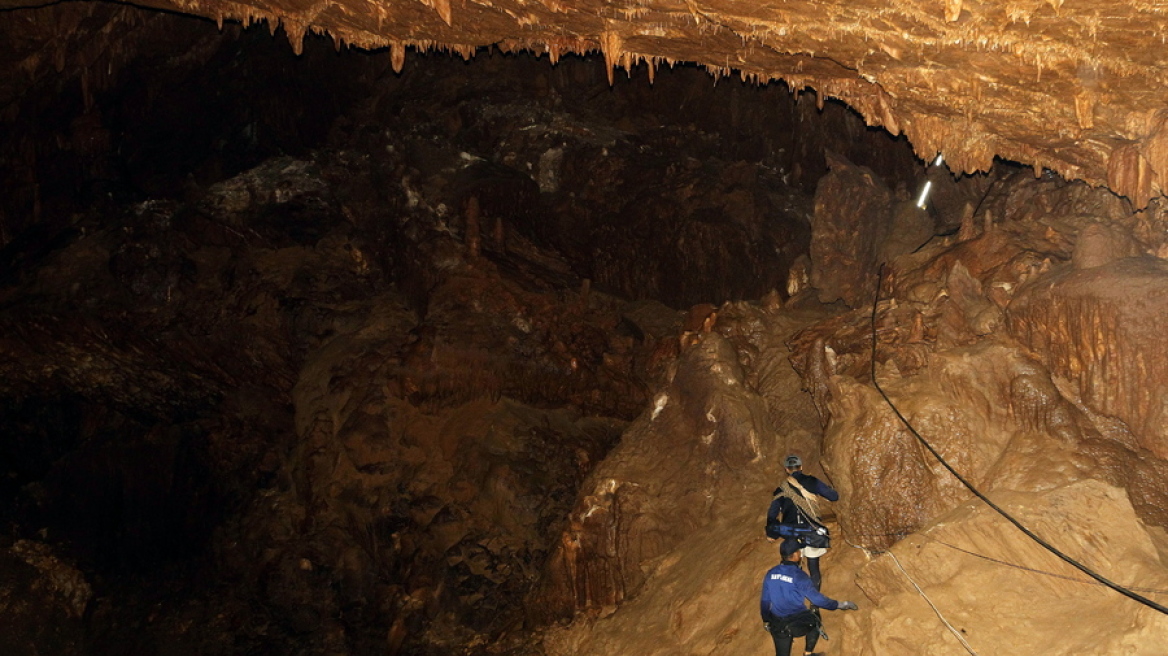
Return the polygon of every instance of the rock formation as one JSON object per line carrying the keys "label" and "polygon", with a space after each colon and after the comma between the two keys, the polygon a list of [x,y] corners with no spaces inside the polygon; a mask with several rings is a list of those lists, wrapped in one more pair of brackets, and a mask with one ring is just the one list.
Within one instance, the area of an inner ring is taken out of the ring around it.
{"label": "rock formation", "polygon": [[[1069,655],[1097,639],[1138,654],[1157,654],[1168,630],[1162,614],[1110,590],[1031,539],[971,492],[966,482],[1069,559],[1155,603],[1165,592],[1165,460],[1154,451],[1163,441],[1146,433],[1143,411],[1162,386],[1163,376],[1122,373],[1150,370],[1157,347],[1132,348],[1156,307],[1159,260],[1143,254],[1084,269],[1072,262],[1076,239],[1093,239],[1094,216],[1015,219],[1016,195],[1043,195],[1057,205],[1086,192],[1079,186],[1014,179],[990,203],[1003,219],[972,240],[940,239],[892,261],[877,304],[812,322],[790,338],[791,358],[822,420],[822,467],[842,496],[836,505],[836,548],[827,556],[824,591],[837,599],[859,599],[861,613],[828,619],[828,634],[843,636],[838,649],[847,654],[1032,651]],[[638,597],[613,614],[549,634],[545,645],[554,654],[766,651],[768,638],[757,629],[753,579],[775,560],[773,548],[760,539],[758,519],[779,464],[765,457],[746,466],[739,476],[757,487],[723,487],[718,501],[737,510],[720,513],[641,567],[653,574]],[[788,403],[797,394],[756,383],[752,388],[770,408]],[[870,188],[863,176],[855,176],[853,192],[825,196],[848,208]],[[621,445],[652,449],[653,439],[630,431]],[[635,482],[647,487],[670,473],[654,470]],[[1148,393],[1125,387],[1125,375],[1141,378]],[[750,361],[760,345],[755,331],[752,349],[739,344]],[[719,318],[719,330],[738,332],[733,322]],[[780,327],[776,318],[758,314],[760,324]],[[739,599],[735,612],[716,602]],[[965,480],[964,484],[943,465],[933,450]],[[1104,290],[1126,299],[1123,310]],[[771,455],[793,449],[781,441]]]}
{"label": "rock formation", "polygon": [[[820,99],[837,97],[858,110],[869,123],[907,137],[924,160],[942,152],[954,172],[985,171],[997,155],[1097,185],[1105,184],[1142,207],[1163,191],[1168,162],[1165,158],[1166,116],[1157,103],[1164,90],[1158,71],[1164,67],[1160,36],[1168,28],[1156,5],[1132,0],[1101,7],[1085,3],[965,3],[955,0],[931,6],[853,1],[782,7],[683,2],[627,7],[586,0],[568,0],[530,4],[505,0],[452,3],[448,0],[387,2],[257,0],[250,2],[151,0],[142,5],[202,16],[220,24],[266,22],[273,32],[282,31],[298,55],[313,34],[327,33],[338,45],[389,49],[395,71],[403,68],[408,52],[444,51],[472,59],[483,48],[541,53],[554,63],[568,53],[602,53],[611,82],[615,69],[652,78],[658,66],[695,61],[719,76],[735,75],[762,83],[784,79],[794,89],[813,88]],[[91,20],[109,21],[102,31],[114,32],[137,24],[133,11],[69,4],[33,13],[27,0],[2,0],[0,6],[10,11],[12,43],[26,43],[28,32],[62,36],[50,50],[14,53],[23,70],[35,71],[42,63],[68,67],[91,87],[99,87],[112,70],[92,64],[119,59],[121,49],[90,45],[69,32]]]}
{"label": "rock formation", "polygon": [[[0,186],[0,612],[0,651],[16,654],[649,654],[766,652],[755,603],[760,575],[777,559],[762,518],[788,452],[842,493],[827,515],[836,542],[824,562],[826,594],[859,602],[860,613],[826,615],[831,651],[845,654],[1161,652],[1168,626],[1159,610],[1099,585],[1012,526],[985,499],[1097,574],[1161,603],[1168,588],[1166,369],[1162,337],[1168,230],[1162,206],[1161,48],[1145,47],[1164,26],[1153,6],[948,5],[931,8],[828,4],[800,7],[554,3],[147,2],[177,14],[119,4],[63,3],[37,8],[0,0]],[[452,49],[470,62],[423,53]]]}

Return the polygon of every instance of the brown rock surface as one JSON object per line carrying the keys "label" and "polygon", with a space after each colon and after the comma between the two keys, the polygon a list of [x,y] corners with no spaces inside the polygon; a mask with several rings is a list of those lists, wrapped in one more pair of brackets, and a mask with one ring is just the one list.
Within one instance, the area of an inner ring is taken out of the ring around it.
{"label": "brown rock surface", "polygon": [[654,397],[653,408],[632,425],[607,460],[588,477],[553,558],[543,587],[531,604],[536,614],[569,617],[578,611],[609,612],[625,599],[634,596],[643,585],[651,562],[674,550],[679,543],[708,526],[735,498],[726,499],[721,490],[740,488],[744,474],[775,453],[778,446],[763,401],[748,388],[733,345],[718,333],[707,333],[685,351],[678,360],[670,382]]}
{"label": "brown rock surface", "polygon": [[[506,0],[453,4],[447,1],[358,2],[267,0],[222,3],[152,0],[146,6],[198,15],[217,21],[267,21],[274,31],[281,27],[298,54],[307,36],[324,31],[343,42],[366,48],[388,48],[399,71],[408,51],[446,50],[470,58],[483,46],[546,53],[553,63],[566,53],[600,51],[608,67],[636,71],[678,61],[694,61],[721,75],[734,72],[761,82],[782,78],[795,88],[813,87],[820,98],[837,97],[862,113],[867,122],[907,136],[924,160],[942,152],[953,171],[988,170],[995,155],[1113,188],[1142,207],[1164,190],[1166,117],[1157,104],[1165,89],[1158,73],[1165,63],[1157,38],[1167,28],[1156,6],[1135,0],[1108,4],[1105,11],[1086,3],[948,3],[935,6],[842,2],[771,7],[713,2],[672,2],[629,9],[593,0],[577,0],[530,5]],[[14,32],[55,29],[64,34],[97,10],[84,4],[57,7],[46,21],[27,9],[7,12]],[[63,47],[30,57],[21,66],[35,70],[37,61],[68,58]],[[13,10],[30,5],[26,0],[4,0],[0,5]]]}
{"label": "brown rock surface", "polygon": [[[1168,225],[1158,199],[1139,212],[1114,194],[1001,162],[987,175],[952,180],[938,167],[924,174],[937,188],[927,212],[900,212],[922,173],[905,150],[837,105],[791,99],[785,86],[718,85],[694,67],[655,71],[656,83],[607,77],[613,66],[656,52],[744,55],[719,61],[838,94],[965,167],[1003,151],[1093,179],[1108,152],[1119,191],[1159,193],[1158,121],[1132,108],[1143,86],[1094,109],[1076,93],[1077,133],[1055,106],[1016,101],[1095,74],[1064,59],[1039,82],[1005,84],[994,65],[1064,42],[1021,40],[1022,19],[994,24],[1022,52],[988,48],[985,67],[958,67],[944,42],[928,90],[951,94],[924,105],[919,51],[888,45],[926,29],[895,13],[867,19],[864,5],[788,7],[777,32],[739,39],[763,7],[653,6],[613,14],[610,7],[365,5],[338,18],[347,5],[222,5],[228,16],[278,10],[302,57],[273,57],[267,31],[214,26],[132,7],[85,3],[3,13],[3,83],[5,138],[0,228],[0,500],[0,539],[52,544],[51,557],[0,559],[0,623],[48,613],[61,631],[17,633],[17,648],[75,651],[81,631],[99,653],[439,654],[760,653],[769,648],[756,614],[757,579],[776,557],[760,528],[782,454],[795,452],[844,494],[831,521],[837,543],[825,562],[825,592],[860,602],[861,613],[827,615],[833,653],[947,653],[958,648],[937,611],[984,654],[1016,648],[1016,617],[1026,618],[1029,650],[1073,654],[1105,642],[1139,654],[1163,643],[1163,619],[1106,590],[1069,593],[1023,578],[1062,567],[983,509],[901,424],[872,385],[872,331],[876,332],[875,381],[955,469],[1061,547],[1117,580],[1156,595],[1163,591],[1168,468],[1160,428],[1165,382],[1155,338]],[[566,59],[553,69],[528,54],[401,68],[407,48],[436,30],[438,42],[562,53],[601,46],[605,63]],[[992,121],[954,138],[983,105],[946,124],[932,119],[975,78]],[[365,44],[392,36],[391,52],[361,56],[301,31],[325,23]],[[873,69],[843,36],[849,15],[872,29]],[[1041,6],[1030,16],[1041,35],[1079,14],[1079,6]],[[942,29],[974,29],[994,6],[954,7]],[[812,226],[808,193],[819,183],[827,149],[849,159],[822,183]],[[780,55],[778,41],[827,46],[841,59]],[[250,98],[213,131],[218,97]],[[187,152],[166,137],[189,127],[209,143]],[[274,70],[310,70],[308,75],[257,74],[246,63],[269,56]],[[1158,56],[1131,48],[1133,85]],[[808,278],[807,243],[835,249]],[[877,262],[891,260],[871,325]],[[817,31],[815,20],[834,10],[839,41]],[[1043,107],[1055,132],[1023,132]],[[825,310],[818,294],[857,308]],[[905,83],[878,90],[863,75]],[[1103,36],[1128,32],[1106,21]]]}
{"label": "brown rock surface", "polygon": [[828,153],[827,158],[831,171],[821,179],[816,190],[815,210],[811,220],[812,232],[809,253],[812,263],[809,282],[818,292],[818,299],[825,304],[840,300],[851,307],[864,306],[874,294],[879,265],[914,252],[934,236],[934,222],[931,216],[912,202],[897,198],[869,168],[856,166],[840,156]]}
{"label": "brown rock surface", "polygon": [[761,575],[775,560],[775,545],[761,536],[765,510],[787,452],[804,453],[809,470],[815,471],[817,425],[792,369],[783,362],[784,340],[790,331],[823,313],[768,312],[752,304],[734,304],[721,308],[717,330],[680,356],[674,380],[658,394],[653,407],[629,427],[620,444],[585,484],[561,546],[549,562],[552,574],[534,600],[539,609],[551,599],[561,605],[574,599],[579,618],[567,629],[549,631],[544,644],[550,654],[640,653],[653,654],[760,651],[770,642],[758,626],[756,594]]}
{"label": "brown rock surface", "polygon": [[812,263],[810,283],[817,290],[820,302],[829,303],[840,300],[852,307],[862,304],[874,291],[881,247],[887,237],[892,217],[893,195],[869,169],[852,165],[840,157],[829,157],[831,172],[822,178],[816,191],[816,203],[812,223],[812,236],[809,253]]}
{"label": "brown rock surface", "polygon": [[82,573],[71,564],[61,559],[45,544],[22,540],[5,547],[0,553],[0,619],[0,649],[9,654],[30,654],[51,653],[71,656],[85,653],[85,632],[82,618],[92,595],[92,589]]}
{"label": "brown rock surface", "polygon": [[[1014,207],[978,238],[963,242],[942,240],[896,263],[876,316],[877,380],[906,418],[958,472],[1041,537],[1104,576],[1156,601],[1165,590],[1166,461],[1137,441],[1132,424],[1095,408],[1076,388],[1075,378],[1044,363],[1043,350],[1033,352],[1004,333],[1005,324],[978,318],[1005,309],[1012,322],[1026,327],[1034,308],[1061,307],[1060,295],[1092,286],[1062,281],[1108,280],[1107,288],[1144,307],[1160,265],[1137,257],[1079,271],[1068,264],[1075,236],[1093,217],[1066,217],[1041,211],[1081,192],[1072,186],[1053,189],[1015,179],[991,201],[993,208]],[[827,477],[841,492],[835,548],[826,556],[824,590],[831,597],[858,600],[859,614],[826,614],[831,649],[843,654],[944,653],[955,651],[1072,654],[1093,643],[1142,654],[1158,653],[1168,630],[1162,614],[1104,588],[1036,544],[971,495],[904,426],[872,385],[870,309],[815,320],[790,338],[793,361],[823,421],[822,462]],[[554,654],[764,652],[769,646],[756,617],[757,578],[775,559],[745,510],[728,509],[652,561],[640,592],[609,616],[587,620],[548,636],[547,647]],[[718,329],[756,337],[738,345],[742,361],[775,364],[758,331],[742,330],[722,311]],[[1098,341],[1061,347],[1069,354],[1108,353],[1126,339],[1120,331],[1081,332]],[[747,467],[740,476],[759,483],[755,492],[744,489],[739,504],[765,506],[765,477]],[[1099,301],[1097,312],[1120,324],[1119,308]],[[1143,380],[1154,396],[1166,380],[1154,373]],[[1054,203],[1012,205],[1020,197],[1035,198],[1035,191]],[[759,389],[771,408],[784,402]],[[1015,215],[1040,213],[1022,223]]]}
{"label": "brown rock surface", "polygon": [[1010,333],[1034,350],[1053,372],[1073,382],[1083,403],[1098,413],[1120,419],[1135,434],[1139,446],[1162,458],[1168,458],[1168,404],[1162,382],[1168,379],[1168,364],[1163,360],[1168,348],[1163,322],[1168,313],[1168,264],[1156,257],[1125,258],[1085,270],[1065,266],[1037,279],[1019,291],[1007,314]]}
{"label": "brown rock surface", "polygon": [[[1048,654],[1075,654],[1085,644],[1106,644],[1110,650],[1149,655],[1159,653],[1168,633],[1163,615],[1124,599],[1031,541],[982,503],[973,501],[939,517],[936,522],[870,561],[860,572],[858,583],[876,607],[870,615],[845,626],[841,648],[848,654],[873,655],[903,649],[919,654],[956,652],[970,647],[979,653],[1018,651]],[[1087,479],[1045,491],[1042,503],[1035,503],[1035,494],[999,488],[992,499],[1067,555],[1091,566],[1110,580],[1155,598],[1165,587],[1167,570],[1162,560],[1164,532],[1152,532],[1136,518],[1122,490]],[[860,621],[869,627],[864,640],[856,640]],[[942,618],[953,628],[938,627]]]}

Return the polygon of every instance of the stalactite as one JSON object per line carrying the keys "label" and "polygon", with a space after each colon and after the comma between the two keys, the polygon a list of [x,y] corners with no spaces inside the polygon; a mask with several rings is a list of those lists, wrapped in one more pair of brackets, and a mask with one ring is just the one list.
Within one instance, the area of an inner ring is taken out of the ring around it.
{"label": "stalactite", "polygon": [[956,22],[960,17],[962,9],[962,0],[945,0],[945,20],[948,22]]}
{"label": "stalactite", "polygon": [[395,73],[400,74],[403,68],[405,59],[405,46],[403,42],[399,40],[395,40],[390,43],[391,65]]}
{"label": "stalactite", "polygon": [[294,54],[297,56],[303,55],[304,40],[307,29],[304,24],[285,20],[284,25],[285,32]]}
{"label": "stalactite", "polygon": [[880,93],[881,116],[885,127],[891,134],[895,136],[900,134],[900,129],[894,112],[886,94]]}
{"label": "stalactite", "polygon": [[431,6],[439,15],[446,24],[448,26],[452,26],[452,9],[450,0],[431,0]]}
{"label": "stalactite", "polygon": [[1079,92],[1075,97],[1075,112],[1079,127],[1084,130],[1091,129],[1094,125],[1094,115],[1095,105],[1094,94],[1084,89]]}
{"label": "stalactite", "polygon": [[1117,193],[1130,197],[1138,208],[1146,207],[1152,195],[1152,182],[1154,174],[1146,160],[1141,154],[1137,145],[1127,144],[1112,151],[1107,164],[1107,177],[1109,187]]}
{"label": "stalactite", "polygon": [[1153,108],[1148,111],[1146,122],[1146,131],[1140,147],[1141,154],[1148,163],[1154,177],[1153,184],[1157,192],[1164,193],[1164,182],[1168,177],[1168,111],[1158,108]]}
{"label": "stalactite", "polygon": [[615,31],[607,30],[600,35],[600,48],[604,56],[608,81],[610,86],[614,84],[614,71],[622,55],[623,41],[622,37]]}

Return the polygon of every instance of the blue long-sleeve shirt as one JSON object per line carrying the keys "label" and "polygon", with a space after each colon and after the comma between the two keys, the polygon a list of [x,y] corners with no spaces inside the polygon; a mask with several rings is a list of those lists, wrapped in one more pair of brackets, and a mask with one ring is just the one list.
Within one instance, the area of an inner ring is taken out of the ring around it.
{"label": "blue long-sleeve shirt", "polygon": [[[769,524],[777,518],[780,523],[806,526],[810,526],[809,522],[803,520],[797,510],[797,506],[789,499],[785,497],[775,497],[768,508],[767,519]],[[797,470],[792,475],[807,492],[815,494],[833,502],[838,501],[839,497],[838,492],[817,478]],[[777,488],[773,494],[778,494],[779,490]]]}
{"label": "blue long-sleeve shirt", "polygon": [[818,591],[809,577],[797,563],[786,561],[770,569],[764,577],[760,602],[760,609],[763,621],[767,622],[786,617],[805,610],[804,600],[808,599],[815,605],[823,609],[834,610],[838,608],[839,602],[825,596]]}

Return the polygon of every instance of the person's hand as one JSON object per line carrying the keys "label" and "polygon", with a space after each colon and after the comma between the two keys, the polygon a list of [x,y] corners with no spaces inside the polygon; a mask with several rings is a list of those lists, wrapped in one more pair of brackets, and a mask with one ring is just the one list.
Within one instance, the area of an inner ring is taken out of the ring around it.
{"label": "person's hand", "polygon": [[769,622],[764,622],[763,624],[764,628],[768,633],[771,632],[771,626]]}
{"label": "person's hand", "polygon": [[838,610],[858,610],[858,605],[851,601],[841,601],[838,606]]}

